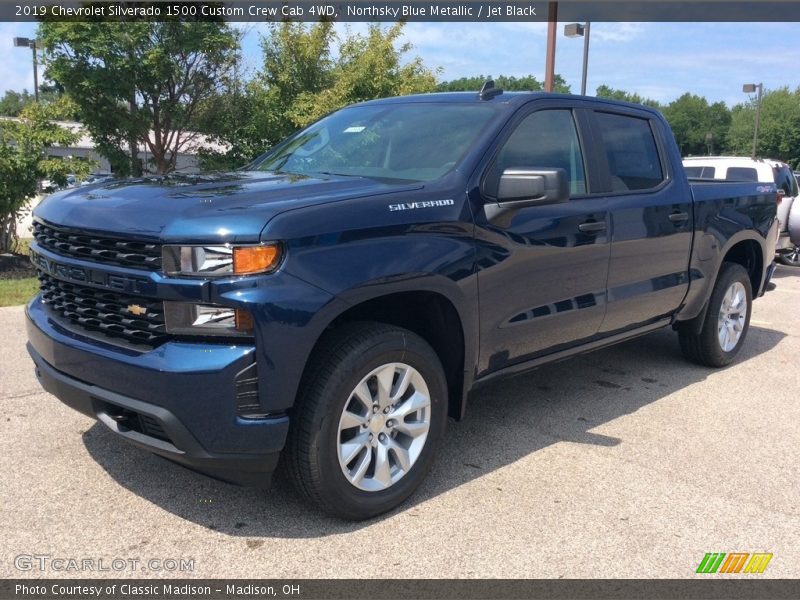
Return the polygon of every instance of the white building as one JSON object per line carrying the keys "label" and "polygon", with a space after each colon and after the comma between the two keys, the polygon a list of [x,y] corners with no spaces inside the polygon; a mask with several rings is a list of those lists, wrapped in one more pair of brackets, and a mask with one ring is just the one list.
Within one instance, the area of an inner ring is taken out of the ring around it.
{"label": "white building", "polygon": [[[69,121],[55,121],[56,124],[80,135],[79,139],[72,145],[67,147],[53,146],[48,149],[48,155],[56,157],[63,157],[86,158],[93,161],[97,165],[92,168],[92,172],[112,173],[111,165],[108,160],[96,151],[94,141],[81,123]],[[176,161],[176,171],[190,173],[199,171],[198,150],[202,148],[223,152],[225,148],[214,142],[204,135],[187,132],[184,136],[193,138],[180,149]],[[153,156],[145,144],[140,144],[138,151],[145,173],[151,172],[152,166],[148,161]],[[16,117],[0,117],[0,120],[20,121]],[[151,131],[149,135],[152,139],[155,134]]]}

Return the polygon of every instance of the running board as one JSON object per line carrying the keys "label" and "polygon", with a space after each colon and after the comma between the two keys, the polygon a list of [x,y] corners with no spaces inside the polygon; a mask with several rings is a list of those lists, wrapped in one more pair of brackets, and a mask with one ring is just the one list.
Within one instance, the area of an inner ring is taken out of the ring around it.
{"label": "running board", "polygon": [[574,356],[597,350],[650,333],[654,331],[671,325],[673,319],[667,318],[653,323],[568,349],[543,356],[498,370],[476,380],[473,384],[473,390],[496,379],[525,373],[547,364],[556,362],[570,358]]}

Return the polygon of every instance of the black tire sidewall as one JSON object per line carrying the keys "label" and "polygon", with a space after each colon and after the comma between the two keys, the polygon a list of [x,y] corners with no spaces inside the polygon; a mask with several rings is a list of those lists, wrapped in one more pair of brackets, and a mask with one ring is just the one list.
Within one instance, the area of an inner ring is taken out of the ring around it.
{"label": "black tire sidewall", "polygon": [[[319,480],[327,501],[343,516],[357,519],[370,517],[387,511],[407,498],[420,484],[429,470],[445,428],[447,416],[447,387],[440,361],[428,344],[411,332],[398,331],[385,335],[378,343],[367,344],[350,353],[337,368],[337,373],[344,374],[330,379],[322,389],[328,402],[320,403],[328,406],[318,413],[319,426],[314,437],[311,458],[318,468]],[[380,492],[370,492],[358,489],[347,480],[338,461],[338,424],[346,403],[358,383],[369,373],[382,365],[400,361],[416,369],[427,383],[431,401],[431,425],[424,448],[409,472],[395,484]]]}
{"label": "black tire sidewall", "polygon": [[[709,302],[709,306],[702,333],[702,349],[714,365],[723,366],[730,364],[734,359],[744,344],[749,328],[753,305],[752,286],[748,272],[740,265],[736,263],[724,263]],[[731,351],[725,352],[720,345],[718,334],[718,318],[723,299],[728,290],[734,282],[740,282],[744,286],[747,300],[747,309],[743,331],[735,347]]]}

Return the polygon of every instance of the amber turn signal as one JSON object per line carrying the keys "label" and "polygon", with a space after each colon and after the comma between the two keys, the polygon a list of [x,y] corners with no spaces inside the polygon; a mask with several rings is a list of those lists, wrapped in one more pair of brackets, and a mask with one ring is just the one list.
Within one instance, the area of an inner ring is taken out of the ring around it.
{"label": "amber turn signal", "polygon": [[278,246],[274,244],[267,245],[246,247],[235,247],[233,251],[233,269],[235,274],[249,274],[265,272],[275,268],[280,258],[280,251]]}
{"label": "amber turn signal", "polygon": [[253,321],[251,313],[242,309],[235,309],[235,328],[237,331],[245,333],[252,332],[253,328]]}

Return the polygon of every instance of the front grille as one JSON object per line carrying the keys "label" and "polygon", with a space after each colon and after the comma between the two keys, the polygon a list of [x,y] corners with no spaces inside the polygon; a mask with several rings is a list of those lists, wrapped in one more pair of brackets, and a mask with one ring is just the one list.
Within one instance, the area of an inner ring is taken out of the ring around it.
{"label": "front grille", "polygon": [[95,262],[153,271],[160,270],[162,265],[162,245],[143,242],[129,241],[116,238],[92,235],[77,231],[52,227],[35,221],[33,227],[33,235],[40,246],[62,256],[78,258]]}
{"label": "front grille", "polygon": [[[125,295],[105,289],[97,289],[74,283],[62,281],[40,272],[39,277],[43,301],[59,316],[73,326],[113,338],[123,339],[132,344],[154,347],[163,343],[171,337],[166,333],[162,301],[150,298]],[[139,311],[144,310],[144,314],[134,315],[130,310]]]}

